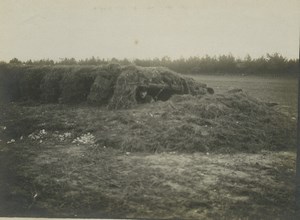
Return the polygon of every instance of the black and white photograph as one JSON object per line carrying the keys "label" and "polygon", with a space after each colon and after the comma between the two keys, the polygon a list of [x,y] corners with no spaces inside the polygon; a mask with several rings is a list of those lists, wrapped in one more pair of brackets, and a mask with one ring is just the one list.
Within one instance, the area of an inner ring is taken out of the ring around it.
{"label": "black and white photograph", "polygon": [[300,8],[300,0],[0,0],[0,218],[149,219],[300,219],[300,169],[300,154],[297,161],[298,96]]}

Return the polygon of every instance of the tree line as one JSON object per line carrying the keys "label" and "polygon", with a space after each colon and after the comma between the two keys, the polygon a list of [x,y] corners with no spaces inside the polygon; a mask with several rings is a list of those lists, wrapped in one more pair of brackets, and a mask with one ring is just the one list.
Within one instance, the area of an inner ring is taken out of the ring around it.
{"label": "tree line", "polygon": [[288,59],[277,53],[272,54],[267,54],[258,58],[253,58],[249,55],[242,59],[240,58],[236,58],[232,55],[208,56],[208,55],[201,57],[197,56],[186,58],[172,59],[166,56],[160,59],[159,58],[147,59],[134,59],[132,60],[111,58],[113,59],[102,59],[93,57],[88,59],[83,59],[77,60],[74,58],[65,58],[55,61],[49,59],[21,61],[16,58],[14,58],[8,62],[11,64],[18,65],[89,65],[101,65],[111,63],[117,63],[123,65],[127,65],[134,64],[138,66],[148,67],[163,66],[180,73],[187,74],[222,74],[226,73],[231,74],[277,74],[290,75],[299,73],[299,59]]}

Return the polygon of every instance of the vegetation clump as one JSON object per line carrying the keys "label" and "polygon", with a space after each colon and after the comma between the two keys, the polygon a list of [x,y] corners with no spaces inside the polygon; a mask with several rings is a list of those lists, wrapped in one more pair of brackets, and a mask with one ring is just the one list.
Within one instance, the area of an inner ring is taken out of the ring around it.
{"label": "vegetation clump", "polygon": [[128,151],[141,151],[160,152],[169,151],[192,152],[256,152],[263,149],[270,150],[281,150],[289,148],[295,145],[295,123],[287,116],[277,111],[263,102],[252,97],[240,90],[230,91],[223,94],[207,95],[173,95],[171,99],[165,102],[159,101],[153,104],[148,104],[124,113],[118,113],[118,116],[107,119],[108,123],[117,120],[110,132],[118,132],[117,138],[110,139],[111,134],[107,134],[105,141],[100,138],[98,143],[103,146],[110,142],[112,146]]}
{"label": "vegetation clump", "polygon": [[193,95],[206,94],[207,90],[206,85],[195,81],[194,79],[183,76],[164,67],[151,67],[121,66],[118,64],[107,64],[100,66],[18,66],[4,65],[0,66],[0,76],[3,80],[0,87],[2,94],[1,100],[6,101],[32,101],[46,103],[60,103],[69,104],[88,103],[100,105],[107,105],[111,109],[116,109],[133,107],[137,103],[136,96],[140,87],[146,87],[150,95],[156,100],[161,100],[166,101],[174,94],[189,94]]}
{"label": "vegetation clump", "polygon": [[156,100],[167,101],[172,95],[177,94],[203,95],[207,93],[207,88],[206,84],[200,83],[195,81],[194,79],[183,76],[168,69],[163,67],[143,67],[129,66],[124,68],[121,74],[118,78],[116,84],[114,94],[109,104],[109,108],[114,109],[129,108],[137,104],[137,100],[138,92],[141,87],[145,88],[152,97]]}
{"label": "vegetation clump", "polygon": [[[173,95],[168,101],[159,101],[149,104],[137,105],[129,109],[111,110],[94,106],[83,106],[75,108],[67,105],[62,106],[57,104],[28,107],[20,107],[24,118],[14,124],[2,124],[9,128],[3,131],[7,136],[7,142],[11,139],[19,140],[21,136],[27,137],[30,133],[25,132],[38,133],[44,129],[48,132],[46,141],[51,143],[64,144],[72,143],[70,137],[81,137],[88,133],[90,137],[83,137],[82,140],[86,140],[92,137],[92,142],[95,147],[116,149],[125,152],[184,152],[188,153],[195,152],[220,152],[224,153],[245,152],[255,153],[264,150],[283,150],[290,149],[295,145],[296,135],[296,125],[293,119],[261,101],[250,96],[241,90],[233,90],[221,94],[189,95]],[[62,138],[57,138],[58,134],[67,134],[71,134],[61,142],[56,142]],[[14,134],[8,135],[7,130],[15,129]]]}
{"label": "vegetation clump", "polygon": [[110,98],[112,96],[115,82],[121,70],[120,64],[110,64],[99,66],[52,66],[34,66],[24,65],[26,66],[1,64],[0,67],[0,83],[1,101],[7,102],[16,101],[32,101],[44,103],[81,103],[89,101],[91,103],[106,104]]}
{"label": "vegetation clump", "polygon": [[[213,94],[206,85],[162,67],[151,67],[121,66],[116,63],[102,66],[86,66],[82,67],[74,66],[38,67],[2,66],[1,78],[10,86],[3,84],[1,88],[4,92],[4,98],[9,101],[28,100],[40,101],[47,103],[90,103],[108,106],[109,110],[100,108],[95,112],[90,113],[89,109],[70,110],[70,119],[61,119],[61,109],[51,109],[47,119],[45,115],[33,115],[30,111],[22,114],[31,116],[30,120],[35,122],[41,120],[37,128],[28,128],[29,124],[23,119],[19,122],[27,124],[26,131],[42,130],[58,130],[62,128],[62,132],[69,132],[80,137],[83,132],[94,135],[96,144],[120,149],[126,151],[143,151],[152,152],[175,151],[192,152],[223,151],[227,152],[240,151],[255,152],[262,149],[277,150],[292,146],[295,139],[295,124],[289,117],[278,112],[273,106],[256,99],[239,89],[231,90],[222,94]],[[149,104],[138,105],[138,92],[141,87],[145,88],[156,102]],[[21,127],[15,134],[23,133]],[[10,138],[19,139],[16,135],[11,135]],[[65,122],[74,120],[74,123]],[[20,134],[24,137],[29,134]],[[11,96],[5,97],[11,92]]]}
{"label": "vegetation clump", "polygon": [[92,85],[91,86],[89,94],[87,98],[88,103],[99,104],[107,104],[113,95],[114,94],[114,90],[117,79],[121,72],[121,65],[111,64],[110,65],[106,65],[103,69],[103,70],[99,71]]}

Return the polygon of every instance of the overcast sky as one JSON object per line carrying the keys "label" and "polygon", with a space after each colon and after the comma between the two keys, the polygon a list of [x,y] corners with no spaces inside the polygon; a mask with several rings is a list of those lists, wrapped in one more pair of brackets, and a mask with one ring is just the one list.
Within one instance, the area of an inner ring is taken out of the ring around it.
{"label": "overcast sky", "polygon": [[157,1],[145,0],[122,0],[118,1],[106,0],[0,0],[0,60],[8,61],[15,57],[23,60],[48,58],[57,60],[64,57],[87,58],[94,56],[101,58],[151,58],[167,56],[174,58],[195,56],[229,54],[243,58],[249,53],[252,57],[258,57],[270,53],[278,52],[289,58],[297,58],[299,53],[299,42],[300,0],[188,0]]}

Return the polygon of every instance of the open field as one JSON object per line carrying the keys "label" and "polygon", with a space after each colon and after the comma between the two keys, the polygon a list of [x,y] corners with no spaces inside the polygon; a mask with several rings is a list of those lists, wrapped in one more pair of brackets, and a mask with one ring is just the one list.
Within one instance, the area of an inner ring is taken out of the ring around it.
{"label": "open field", "polygon": [[[7,216],[90,217],[165,218],[225,219],[292,219],[294,214],[295,149],[292,145],[282,151],[259,150],[254,153],[240,152],[231,153],[208,151],[188,153],[175,151],[161,152],[136,152],[124,144],[123,148],[114,148],[112,142],[103,142],[102,146],[97,145],[94,134],[100,126],[101,130],[97,137],[101,137],[109,127],[121,122],[124,126],[130,124],[132,119],[124,116],[122,110],[110,113],[106,109],[82,105],[72,106],[53,104],[41,105],[19,103],[2,106],[1,119],[2,133],[21,137],[11,143],[0,141],[1,178],[0,183],[0,216]],[[295,79],[225,76],[198,76],[194,78],[215,89],[216,93],[222,93],[231,87],[240,88],[252,95],[266,102],[278,102],[276,108],[294,120],[297,108],[297,83]],[[131,111],[136,115],[149,111],[142,108]],[[119,129],[119,136],[124,135],[125,130]],[[137,123],[133,129],[139,128]]]}
{"label": "open field", "polygon": [[282,111],[297,116],[298,84],[298,79],[295,77],[283,78],[285,77],[274,77],[244,76],[239,75],[235,76],[218,76],[200,75],[198,76],[191,76],[195,79],[205,83],[214,88],[217,93],[221,93],[231,88],[241,88],[246,91],[251,95],[262,100],[269,102],[275,102],[279,104]]}

